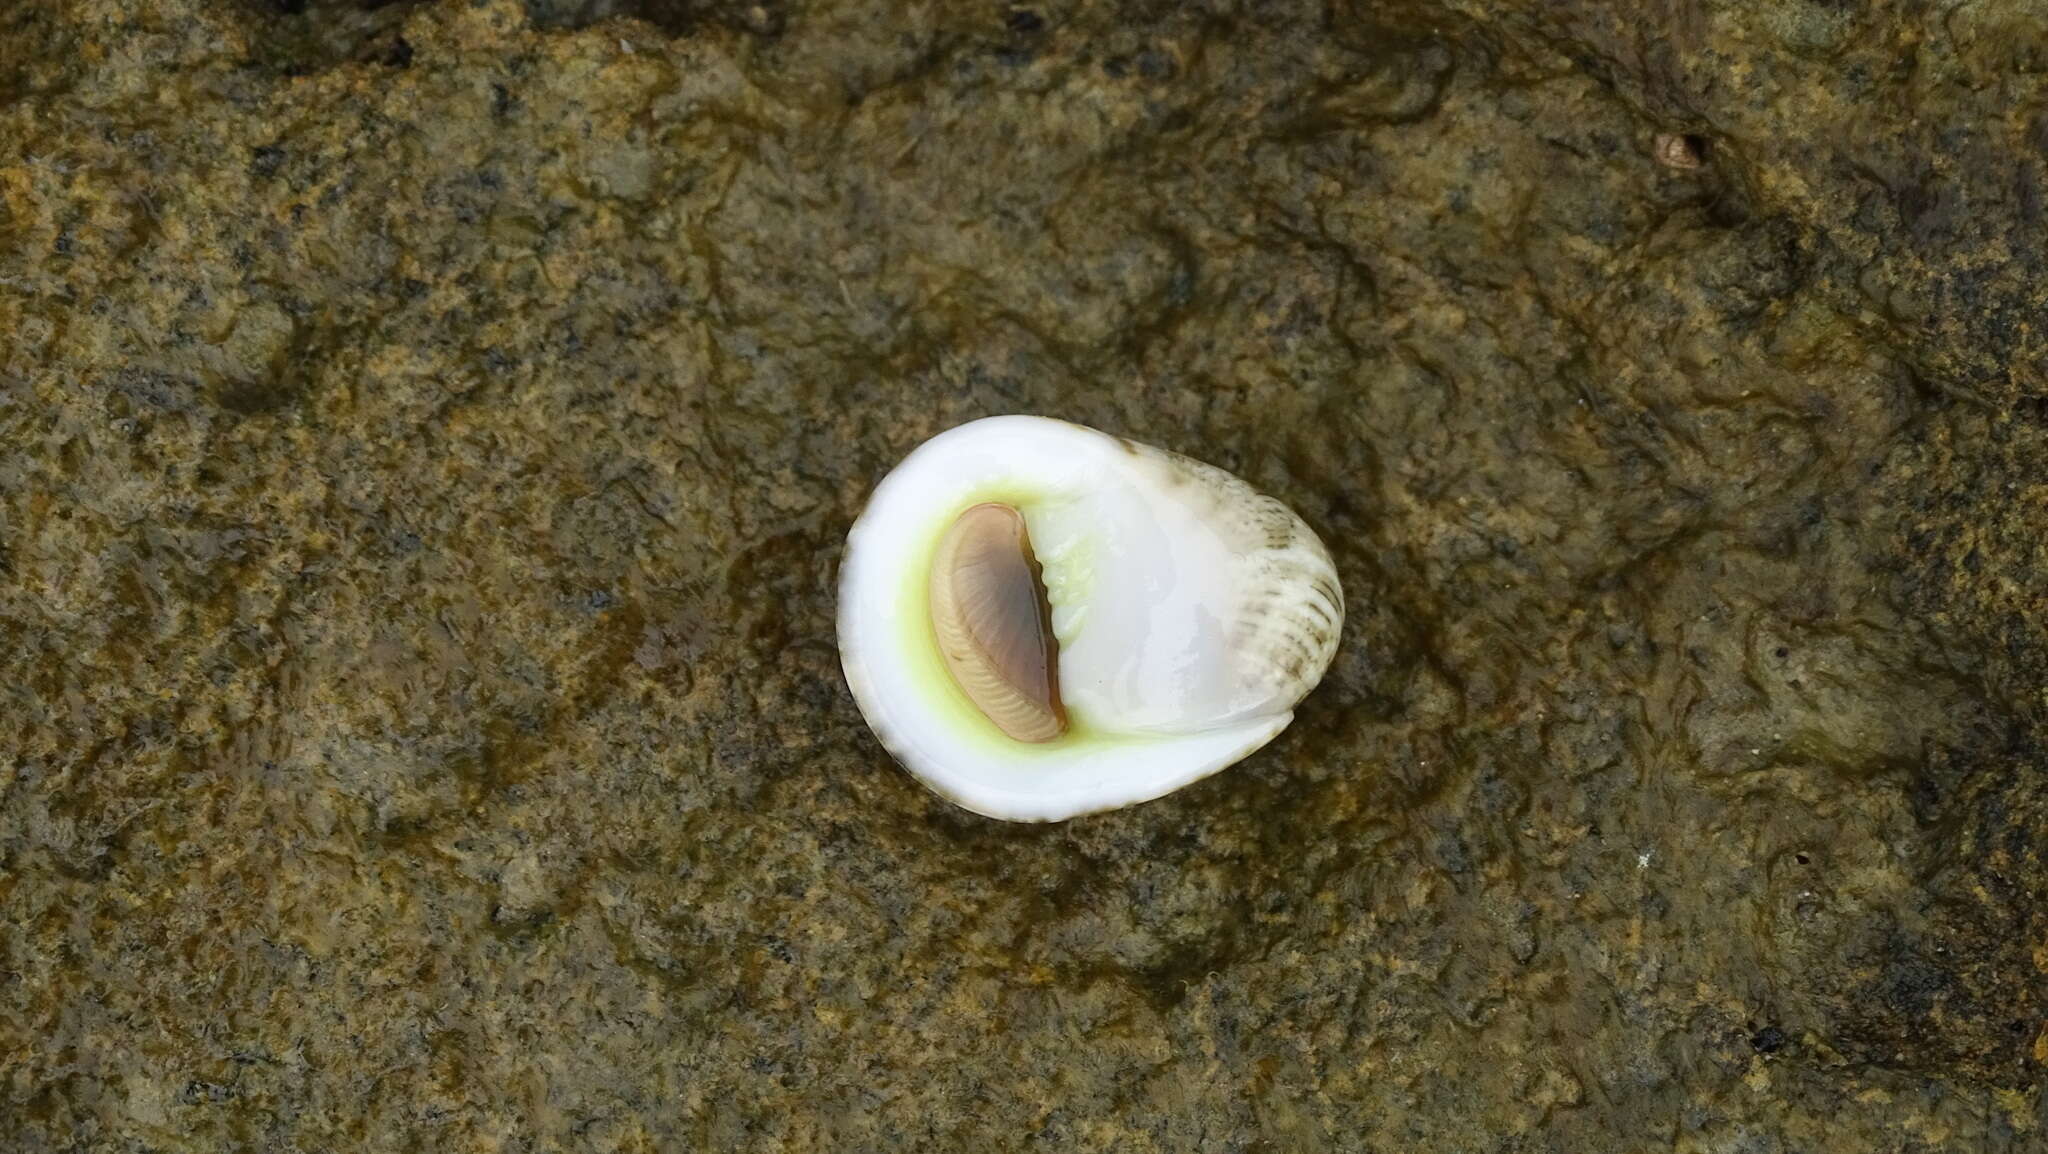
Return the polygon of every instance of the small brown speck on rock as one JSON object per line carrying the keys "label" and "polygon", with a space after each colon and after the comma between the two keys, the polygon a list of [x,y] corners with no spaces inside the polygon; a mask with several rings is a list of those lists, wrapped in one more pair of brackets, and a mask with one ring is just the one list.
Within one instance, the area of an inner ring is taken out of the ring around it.
{"label": "small brown speck on rock", "polygon": [[1673,170],[1692,170],[1702,167],[1706,158],[1706,145],[1703,139],[1687,134],[1663,133],[1656,136],[1653,147],[1654,156],[1658,164]]}

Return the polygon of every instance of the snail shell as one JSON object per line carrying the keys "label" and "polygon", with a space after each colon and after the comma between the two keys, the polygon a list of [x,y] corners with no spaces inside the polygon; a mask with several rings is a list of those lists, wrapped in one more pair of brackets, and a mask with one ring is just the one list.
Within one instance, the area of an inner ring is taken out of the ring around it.
{"label": "snail shell", "polygon": [[1292,511],[1222,469],[1088,428],[1045,418],[1011,415],[970,422],[926,441],[882,480],[850,532],[841,575],[838,632],[844,673],[865,719],[893,756],[929,787],[971,811],[1007,820],[1050,821],[1149,800],[1220,770],[1257,750],[1289,724],[1294,706],[1319,682],[1333,655],[1343,618],[1342,588],[1323,542]]}

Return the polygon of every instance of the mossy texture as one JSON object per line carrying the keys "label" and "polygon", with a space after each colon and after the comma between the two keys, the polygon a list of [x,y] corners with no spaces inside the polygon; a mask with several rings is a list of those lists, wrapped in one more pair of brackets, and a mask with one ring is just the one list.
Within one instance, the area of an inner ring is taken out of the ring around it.
{"label": "mossy texture", "polygon": [[[2035,4],[1330,0],[992,4],[929,0],[10,0],[0,13],[0,1141],[4,1151],[1959,1151],[2048,1149],[2048,231],[2048,31]],[[1012,827],[956,811],[890,763],[853,708],[834,652],[834,577],[844,533],[876,479],[931,433],[1000,411],[1057,415],[1225,466],[1298,510],[1332,547],[1351,609],[1335,666],[1285,735],[1246,763],[1158,802],[1056,826]]]}

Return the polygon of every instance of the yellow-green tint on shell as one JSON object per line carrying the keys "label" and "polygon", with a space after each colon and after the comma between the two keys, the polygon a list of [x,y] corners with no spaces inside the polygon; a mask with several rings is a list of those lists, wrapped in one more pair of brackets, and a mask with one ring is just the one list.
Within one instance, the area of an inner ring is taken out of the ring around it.
{"label": "yellow-green tint on shell", "polygon": [[1006,751],[1011,756],[1042,754],[1052,760],[1082,741],[1094,745],[1135,745],[1145,740],[1142,736],[1105,733],[1090,726],[1087,718],[1068,711],[1066,731],[1054,740],[1037,743],[1019,743],[1009,738],[987,718],[961,688],[946,667],[932,623],[929,573],[943,535],[963,511],[980,503],[996,503],[1023,510],[1063,499],[1027,486],[1006,484],[979,487],[934,512],[918,553],[904,558],[896,610],[892,615],[901,630],[897,643],[906,662],[912,667],[919,692],[929,700],[949,705],[936,718],[960,736],[987,745],[991,752]]}
{"label": "yellow-green tint on shell", "polygon": [[1057,643],[1052,634],[1051,614],[1024,518],[1014,507],[987,501],[963,511],[941,538],[929,568],[930,620],[937,645],[956,684],[990,722],[1015,741],[1039,743],[1057,739],[1067,728],[1058,688]]}

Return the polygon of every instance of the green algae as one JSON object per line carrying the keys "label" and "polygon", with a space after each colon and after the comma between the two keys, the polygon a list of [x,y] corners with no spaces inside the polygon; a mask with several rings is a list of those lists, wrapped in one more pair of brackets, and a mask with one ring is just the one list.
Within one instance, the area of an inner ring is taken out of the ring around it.
{"label": "green algae", "polygon": [[[1057,1149],[2024,1150],[2040,1143],[2044,1005],[2043,423],[2040,30],[2022,5],[1967,5],[1934,22],[1902,9],[1494,4],[1085,6],[27,0],[0,21],[0,999],[0,1146],[33,1149]],[[1212,460],[1298,509],[1332,547],[1351,609],[1336,666],[1285,736],[1234,770],[1157,802],[1048,829],[983,822],[925,794],[869,736],[842,685],[832,635],[837,552],[874,479],[934,431],[1006,410],[1056,415]],[[1655,162],[1665,133],[1704,142],[1697,170]]]}

